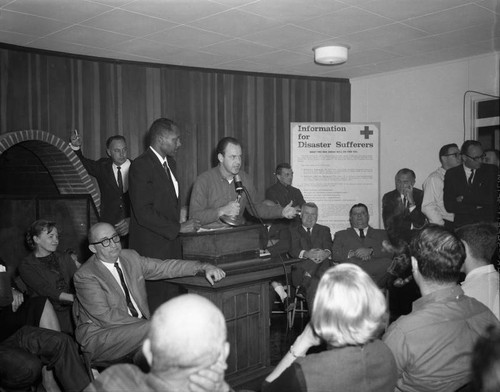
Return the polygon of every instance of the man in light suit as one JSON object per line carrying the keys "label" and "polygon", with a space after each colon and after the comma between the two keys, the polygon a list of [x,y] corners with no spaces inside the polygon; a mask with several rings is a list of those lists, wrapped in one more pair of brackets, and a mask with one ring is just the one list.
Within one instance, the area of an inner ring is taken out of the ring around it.
{"label": "man in light suit", "polygon": [[101,196],[100,221],[109,223],[115,226],[120,236],[125,236],[129,233],[130,209],[130,203],[128,191],[128,174],[131,163],[127,156],[127,146],[126,139],[120,135],[115,135],[108,138],[106,142],[106,151],[109,158],[102,158],[96,161],[84,157],[81,148],[82,144],[79,133],[75,130],[71,137],[70,146],[81,161],[87,172],[97,180]]}
{"label": "man in light suit", "polygon": [[89,249],[94,253],[75,274],[74,279],[77,301],[75,301],[74,310],[77,327],[75,333],[77,341],[82,345],[84,351],[90,353],[92,360],[108,361],[131,357],[140,347],[149,329],[150,310],[147,301],[145,283],[146,279],[154,280],[196,275],[202,271],[211,284],[223,278],[225,274],[222,270],[207,263],[174,259],[162,260],[143,257],[133,250],[122,250],[117,232],[111,224],[99,223],[91,227],[89,234]]}
{"label": "man in light suit", "polygon": [[310,310],[312,305],[317,286],[322,275],[332,264],[330,259],[332,246],[332,241],[330,229],[326,226],[321,225],[316,223],[318,218],[318,206],[314,203],[304,203],[301,208],[301,223],[291,227],[291,242],[290,255],[295,258],[303,259],[303,261],[295,265],[292,271],[292,284],[296,287],[302,287]]}
{"label": "man in light suit", "polygon": [[385,230],[375,229],[369,226],[369,215],[367,205],[360,203],[354,205],[349,212],[351,228],[344,230],[335,233],[332,251],[332,259],[336,262],[340,263],[347,262],[356,264],[365,270],[380,287],[385,287],[387,275],[387,270],[391,263],[391,255],[383,250],[383,242],[388,240]]}
{"label": "man in light suit", "polygon": [[[149,130],[150,147],[133,162],[130,168],[130,180],[129,191],[131,203],[130,248],[136,250],[140,255],[161,259],[182,257],[179,232],[191,232],[199,229],[199,221],[191,220],[180,223],[180,212],[179,185],[174,156],[181,145],[180,138],[180,129],[176,123],[166,118],[159,118],[153,122]],[[162,302],[180,293],[178,289],[164,282],[148,282],[147,287],[150,307],[153,312]]]}
{"label": "man in light suit", "polygon": [[482,162],[484,155],[482,147],[478,141],[472,140],[468,140],[463,143],[461,150],[463,164],[448,170],[445,175],[444,184],[444,205],[447,211],[455,214],[454,227],[457,228],[467,224],[482,222],[496,222],[497,202],[497,181],[498,169],[496,166],[488,164]]}
{"label": "man in light suit", "polygon": [[423,228],[427,221],[425,216],[421,210],[423,198],[423,191],[414,187],[416,179],[416,175],[412,169],[404,168],[398,171],[395,177],[395,183],[396,189],[384,195],[382,201],[382,213],[384,225],[391,242],[395,243],[401,239],[409,243],[415,230]]}

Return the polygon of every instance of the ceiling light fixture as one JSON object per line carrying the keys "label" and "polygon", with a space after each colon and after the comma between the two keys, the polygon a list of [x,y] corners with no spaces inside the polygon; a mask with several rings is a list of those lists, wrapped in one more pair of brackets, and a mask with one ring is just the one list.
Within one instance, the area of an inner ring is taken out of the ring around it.
{"label": "ceiling light fixture", "polygon": [[328,45],[326,46],[320,46],[313,48],[314,54],[314,58],[315,62],[319,64],[330,65],[334,65],[343,63],[347,61],[348,55],[348,49],[351,48],[347,45]]}

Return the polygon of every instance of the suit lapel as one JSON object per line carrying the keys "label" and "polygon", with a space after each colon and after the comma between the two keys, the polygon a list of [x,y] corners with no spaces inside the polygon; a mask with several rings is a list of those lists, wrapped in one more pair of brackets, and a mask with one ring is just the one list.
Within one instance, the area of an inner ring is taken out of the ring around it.
{"label": "suit lapel", "polygon": [[[163,166],[160,162],[158,158],[152,150],[149,147],[147,151],[153,163],[154,169],[157,174],[162,180],[167,188],[170,193],[171,191],[173,199],[178,199],[175,191],[174,185],[172,181],[168,176]],[[167,160],[170,166],[171,159],[167,155]],[[171,172],[175,173],[172,167],[170,167]]]}

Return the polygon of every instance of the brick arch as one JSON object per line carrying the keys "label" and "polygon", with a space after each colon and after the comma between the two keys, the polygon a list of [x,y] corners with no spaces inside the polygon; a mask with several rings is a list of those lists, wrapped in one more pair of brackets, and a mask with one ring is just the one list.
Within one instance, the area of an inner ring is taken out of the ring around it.
{"label": "brick arch", "polygon": [[69,144],[56,136],[47,132],[39,130],[20,130],[0,135],[0,155],[13,146],[20,143],[32,152],[40,159],[51,175],[58,189],[61,194],[90,194],[98,210],[100,206],[100,196],[99,191],[83,166],[80,160],[70,147]]}

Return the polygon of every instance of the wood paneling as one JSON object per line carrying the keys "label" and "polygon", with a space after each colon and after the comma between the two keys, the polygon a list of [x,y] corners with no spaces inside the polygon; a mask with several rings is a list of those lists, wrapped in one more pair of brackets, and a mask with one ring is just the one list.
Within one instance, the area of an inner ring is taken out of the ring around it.
{"label": "wood paneling", "polygon": [[147,129],[153,120],[161,116],[170,118],[179,123],[183,129],[182,146],[177,156],[182,200],[184,204],[188,202],[188,194],[197,175],[211,167],[214,162],[214,148],[220,137],[233,136],[241,140],[244,147],[244,169],[253,176],[259,195],[263,196],[265,189],[274,182],[273,172],[277,163],[290,160],[289,123],[295,121],[350,122],[350,82],[346,80],[251,74],[176,67],[165,65],[117,62],[27,50],[0,44],[0,134],[22,129],[42,129],[68,141],[71,129],[77,128],[83,136],[85,156],[96,159],[105,154],[105,141],[109,136],[119,133],[127,137],[131,159],[137,156],[145,149]]}

